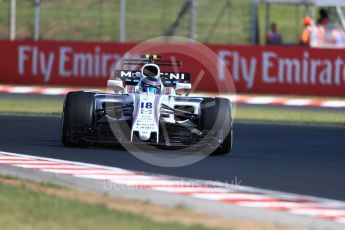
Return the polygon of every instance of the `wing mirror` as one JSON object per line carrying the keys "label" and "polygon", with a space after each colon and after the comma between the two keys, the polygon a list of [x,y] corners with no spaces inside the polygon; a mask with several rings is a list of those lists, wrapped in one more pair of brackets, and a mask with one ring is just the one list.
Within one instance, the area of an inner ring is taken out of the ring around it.
{"label": "wing mirror", "polygon": [[181,95],[188,96],[190,92],[192,87],[191,88],[191,83],[176,83],[175,90],[175,91],[177,95]]}
{"label": "wing mirror", "polygon": [[107,83],[107,85],[112,87],[115,93],[120,93],[124,92],[124,90],[123,81],[121,80],[108,80]]}

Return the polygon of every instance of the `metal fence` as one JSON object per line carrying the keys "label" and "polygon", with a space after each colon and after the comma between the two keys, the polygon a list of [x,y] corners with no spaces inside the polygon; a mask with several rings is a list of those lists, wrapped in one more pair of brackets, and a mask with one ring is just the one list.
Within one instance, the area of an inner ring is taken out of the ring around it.
{"label": "metal fence", "polygon": [[154,37],[165,35],[175,35],[194,38],[202,42],[225,43],[249,43],[251,34],[251,0],[144,0],[27,0],[0,0],[0,39],[11,37],[11,23],[10,3],[16,2],[14,21],[15,29],[12,30],[12,38],[15,34],[16,39],[76,40],[115,41],[121,40],[132,41],[140,41]]}

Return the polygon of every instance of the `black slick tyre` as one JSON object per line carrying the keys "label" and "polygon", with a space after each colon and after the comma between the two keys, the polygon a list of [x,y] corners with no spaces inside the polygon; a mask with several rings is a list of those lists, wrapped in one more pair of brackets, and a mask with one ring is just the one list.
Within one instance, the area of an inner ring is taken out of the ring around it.
{"label": "black slick tyre", "polygon": [[[94,120],[94,110],[95,106],[94,93],[90,92],[85,92],[80,91],[76,92],[71,92],[67,94],[64,101],[63,112],[62,117],[61,140],[64,146],[72,147],[87,146],[91,144],[90,142],[82,138],[84,132],[88,132],[92,127]],[[78,134],[73,132],[73,127],[77,127],[82,127],[78,130]]]}
{"label": "black slick tyre", "polygon": [[217,132],[217,138],[213,140],[210,144],[213,146],[217,146],[216,148],[205,150],[206,151],[211,152],[212,155],[222,155],[230,153],[232,146],[233,130],[232,126],[231,105],[230,101],[225,98],[205,98],[201,104],[201,118],[200,122],[201,130],[211,132]]}

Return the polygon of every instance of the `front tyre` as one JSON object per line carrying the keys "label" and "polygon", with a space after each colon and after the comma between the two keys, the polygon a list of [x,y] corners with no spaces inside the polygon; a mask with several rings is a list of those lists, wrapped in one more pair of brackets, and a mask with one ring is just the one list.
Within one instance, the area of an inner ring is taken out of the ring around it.
{"label": "front tyre", "polygon": [[205,98],[201,104],[201,121],[200,119],[201,130],[208,132],[205,138],[209,138],[215,134],[217,138],[212,138],[210,142],[211,146],[217,146],[210,149],[205,150],[207,151],[211,151],[213,155],[222,155],[230,153],[232,146],[233,132],[231,110],[231,104],[229,100],[224,98]]}
{"label": "front tyre", "polygon": [[89,134],[93,124],[94,120],[94,112],[95,104],[94,93],[90,92],[85,92],[79,91],[77,92],[69,92],[66,96],[64,102],[62,118],[61,139],[64,146],[72,147],[87,146],[91,144],[86,138]]}

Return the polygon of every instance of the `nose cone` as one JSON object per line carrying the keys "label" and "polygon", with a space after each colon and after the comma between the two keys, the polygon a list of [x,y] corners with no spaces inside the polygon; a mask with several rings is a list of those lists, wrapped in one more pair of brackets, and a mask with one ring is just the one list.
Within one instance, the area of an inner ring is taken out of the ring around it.
{"label": "nose cone", "polygon": [[150,139],[151,133],[149,132],[140,132],[139,134],[139,138],[143,141],[148,141]]}

